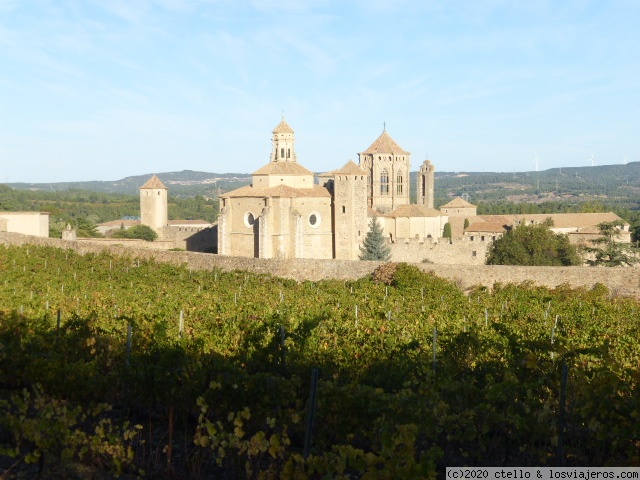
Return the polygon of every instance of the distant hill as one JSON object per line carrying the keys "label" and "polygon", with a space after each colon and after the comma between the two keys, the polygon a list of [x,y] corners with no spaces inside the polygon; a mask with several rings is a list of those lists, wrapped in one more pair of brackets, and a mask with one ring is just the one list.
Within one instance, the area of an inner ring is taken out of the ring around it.
{"label": "distant hill", "polygon": [[609,165],[586,167],[557,168],[539,171],[503,173],[491,172],[436,172],[436,199],[443,203],[456,196],[465,196],[472,202],[505,200],[503,201],[524,202],[563,201],[588,198],[599,199],[607,203],[639,203],[640,195],[640,162],[633,162],[625,165]]}
{"label": "distant hill", "polygon": [[[640,162],[632,162],[625,165],[608,165],[588,167],[565,167],[538,171],[504,173],[496,172],[436,172],[436,203],[441,204],[458,195],[467,197],[471,202],[492,201],[532,202],[553,201],[565,201],[573,199],[599,198],[606,202],[638,203],[640,196]],[[179,172],[156,173],[167,186],[172,196],[185,197],[200,195],[213,198],[222,192],[226,192],[250,183],[252,175],[237,173],[215,173],[184,170]],[[46,183],[13,183],[8,185],[16,189],[50,191],[83,190],[106,193],[138,194],[138,189],[150,178],[150,174],[131,176],[115,181],[101,181]],[[411,173],[411,190],[415,190],[416,171]]]}
{"label": "distant hill", "polygon": [[[213,173],[188,170],[176,172],[155,173],[165,184],[169,189],[172,196],[193,196],[197,195],[212,196],[217,196],[218,193],[228,191],[250,183],[252,175],[233,173]],[[106,193],[138,194],[140,188],[154,173],[127,177],[120,180],[112,181],[59,182],[55,183],[12,183],[6,184],[16,189],[27,190],[58,191],[83,190]]]}

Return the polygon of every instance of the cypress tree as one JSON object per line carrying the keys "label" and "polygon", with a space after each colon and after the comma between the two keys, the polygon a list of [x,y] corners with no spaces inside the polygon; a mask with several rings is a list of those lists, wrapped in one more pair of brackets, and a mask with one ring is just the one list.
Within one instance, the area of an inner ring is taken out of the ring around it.
{"label": "cypress tree", "polygon": [[371,220],[369,226],[369,230],[366,235],[363,244],[360,248],[361,251],[360,260],[389,261],[390,257],[390,248],[387,244],[383,232],[382,227],[377,217],[374,216]]}

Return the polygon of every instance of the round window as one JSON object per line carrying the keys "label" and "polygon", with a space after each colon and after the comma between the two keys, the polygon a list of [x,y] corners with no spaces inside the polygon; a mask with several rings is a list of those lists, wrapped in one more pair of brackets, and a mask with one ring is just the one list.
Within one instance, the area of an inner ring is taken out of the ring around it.
{"label": "round window", "polygon": [[317,228],[320,224],[321,219],[320,215],[316,212],[314,212],[310,214],[308,221],[309,221],[309,225],[313,228]]}
{"label": "round window", "polygon": [[244,222],[247,227],[251,227],[254,225],[255,221],[254,215],[250,212],[247,212],[244,217]]}

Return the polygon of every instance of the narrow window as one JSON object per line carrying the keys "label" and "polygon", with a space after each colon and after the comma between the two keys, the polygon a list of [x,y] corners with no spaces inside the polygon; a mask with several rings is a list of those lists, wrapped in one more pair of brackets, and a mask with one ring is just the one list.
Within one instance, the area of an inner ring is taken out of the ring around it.
{"label": "narrow window", "polygon": [[281,158],[284,158],[284,148],[281,148]]}
{"label": "narrow window", "polygon": [[342,212],[343,214],[346,213],[346,208],[343,204],[342,208]]}
{"label": "narrow window", "polygon": [[397,175],[396,182],[397,185],[396,186],[397,194],[402,194],[403,192],[403,178],[402,173],[398,173]]}
{"label": "narrow window", "polygon": [[287,152],[287,158],[290,158],[290,150],[288,147]]}
{"label": "narrow window", "polygon": [[389,193],[389,177],[388,173],[386,169],[384,169],[381,174],[380,184],[380,191],[381,195],[388,195]]}

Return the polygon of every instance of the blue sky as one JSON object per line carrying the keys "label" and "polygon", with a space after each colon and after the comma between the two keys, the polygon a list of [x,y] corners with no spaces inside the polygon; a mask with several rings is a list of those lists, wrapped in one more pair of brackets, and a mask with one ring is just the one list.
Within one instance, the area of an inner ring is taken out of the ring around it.
{"label": "blue sky", "polygon": [[594,1],[553,1],[301,0],[0,0],[0,182],[35,182],[113,180],[131,175],[188,169],[215,172],[253,172],[270,160],[271,132],[283,114],[295,131],[298,161],[314,172],[337,168],[369,146],[385,127],[402,148],[412,152],[412,171],[428,156],[439,171],[533,171],[535,154],[541,170],[561,166],[583,166],[609,164],[640,160],[640,2],[636,0]]}

